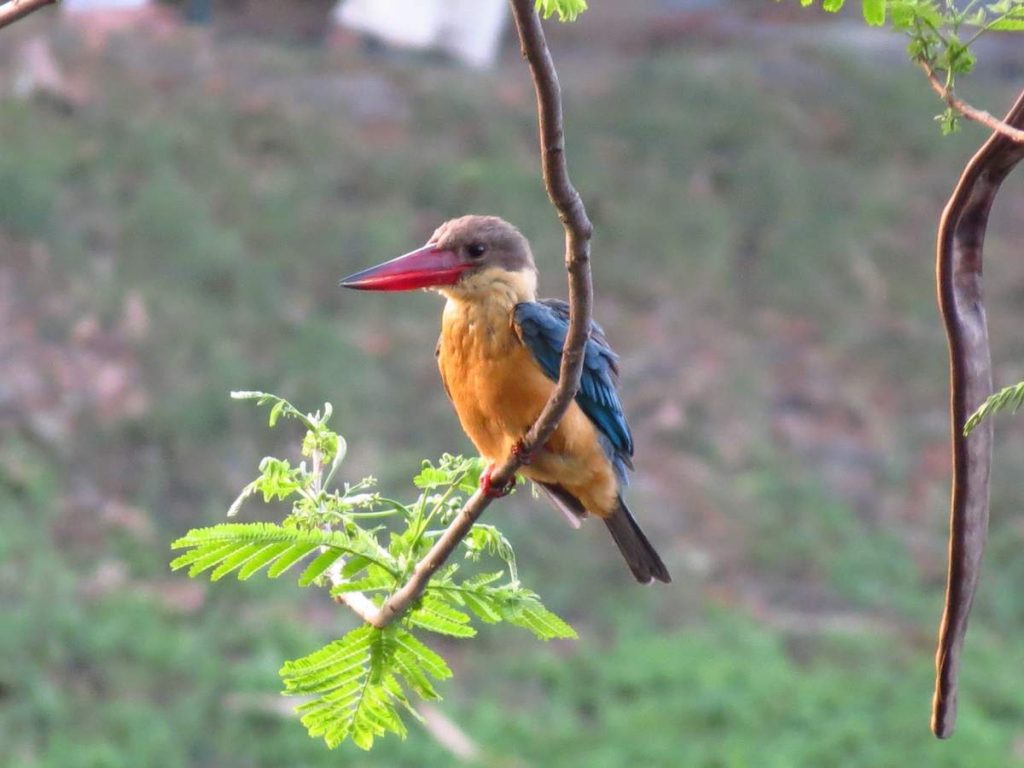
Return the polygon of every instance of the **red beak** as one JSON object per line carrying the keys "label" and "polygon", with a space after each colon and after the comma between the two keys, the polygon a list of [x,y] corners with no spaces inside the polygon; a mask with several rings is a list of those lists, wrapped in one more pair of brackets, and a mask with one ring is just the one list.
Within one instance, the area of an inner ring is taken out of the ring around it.
{"label": "red beak", "polygon": [[454,252],[429,244],[423,247],[379,265],[353,274],[341,280],[340,286],[360,290],[385,291],[403,291],[424,288],[453,285],[462,273],[471,265],[461,261]]}

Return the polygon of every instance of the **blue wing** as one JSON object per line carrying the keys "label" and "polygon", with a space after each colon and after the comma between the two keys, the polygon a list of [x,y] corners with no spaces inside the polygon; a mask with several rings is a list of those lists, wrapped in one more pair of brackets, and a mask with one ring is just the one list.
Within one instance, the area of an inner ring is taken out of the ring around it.
{"label": "blue wing", "polygon": [[[625,481],[625,468],[632,468],[633,440],[617,391],[618,358],[608,345],[602,330],[596,323],[592,323],[591,334],[586,346],[584,364],[579,391],[574,399],[598,429],[605,450],[615,466],[620,479]],[[568,329],[569,306],[559,299],[516,304],[513,314],[513,323],[520,338],[546,375],[555,382],[558,378],[562,351]]]}

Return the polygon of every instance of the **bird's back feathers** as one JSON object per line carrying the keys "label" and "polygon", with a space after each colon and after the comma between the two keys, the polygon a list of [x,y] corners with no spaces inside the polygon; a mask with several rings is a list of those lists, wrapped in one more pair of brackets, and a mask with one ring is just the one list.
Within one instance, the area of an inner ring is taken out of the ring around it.
{"label": "bird's back feathers", "polygon": [[[606,341],[602,330],[596,323],[592,323],[590,337],[585,347],[584,364],[576,402],[599,431],[605,451],[611,461],[622,484],[628,483],[626,470],[632,468],[633,440],[617,391],[618,358]],[[518,336],[529,350],[546,376],[553,381],[558,381],[562,352],[568,330],[569,309],[565,301],[549,299],[535,302],[523,302],[516,305],[513,311],[513,323]]]}
{"label": "bird's back feathers", "polygon": [[[598,437],[606,455],[614,467],[621,487],[628,482],[627,469],[632,469],[633,440],[617,391],[618,359],[608,344],[599,325],[592,323],[590,337],[585,348],[584,366],[576,402],[598,430]],[[555,382],[558,378],[562,352],[568,330],[569,308],[565,302],[558,300],[517,303],[513,313],[513,323],[517,333],[546,376]],[[619,495],[613,510],[599,510],[612,536],[636,580],[648,584],[655,580],[670,582],[671,578],[664,564]],[[575,525],[587,510],[576,497],[560,484],[545,483],[541,486],[554,503]]]}

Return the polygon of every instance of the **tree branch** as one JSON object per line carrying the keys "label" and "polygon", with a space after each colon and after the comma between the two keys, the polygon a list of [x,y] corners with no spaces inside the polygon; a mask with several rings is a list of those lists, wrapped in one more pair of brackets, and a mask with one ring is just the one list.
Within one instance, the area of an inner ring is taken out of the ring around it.
{"label": "tree branch", "polygon": [[986,111],[975,108],[956,96],[951,89],[941,82],[929,62],[919,58],[918,62],[924,71],[932,88],[945,102],[948,106],[968,119],[979,123],[1015,142],[1024,144],[1024,131],[1012,125],[1006,120],[1001,120]]}
{"label": "tree branch", "polygon": [[[940,625],[936,661],[936,679],[931,728],[940,739],[952,735],[956,717],[956,700],[960,657],[983,557],[989,513],[989,479],[993,434],[992,421],[984,421],[966,437],[963,430],[968,417],[992,392],[991,358],[982,292],[983,245],[991,206],[1003,180],[1024,157],[1024,145],[998,128],[968,163],[941,217],[937,240],[937,274],[939,303],[947,334],[950,355],[953,474],[948,573],[945,606]],[[1020,134],[1019,126],[1024,126],[1024,91],[1000,124]]]}
{"label": "tree branch", "polygon": [[[547,442],[575,397],[580,381],[591,320],[592,291],[590,269],[590,242],[592,227],[579,194],[571,183],[566,163],[561,94],[557,74],[533,0],[510,0],[523,55],[528,63],[536,90],[543,178],[547,193],[563,224],[566,245],[565,260],[569,284],[570,319],[556,388],[537,420],[523,440],[524,454],[529,454]],[[342,601],[372,625],[381,629],[399,618],[423,592],[430,578],[448,558],[493,499],[478,489],[469,499],[428,553],[415,567],[407,583],[401,587],[375,612],[366,611],[363,602],[347,594]],[[496,488],[512,481],[523,462],[521,456],[511,455],[493,471],[491,481]]]}
{"label": "tree branch", "polygon": [[45,6],[57,4],[60,0],[12,0],[0,6],[0,28],[8,26]]}

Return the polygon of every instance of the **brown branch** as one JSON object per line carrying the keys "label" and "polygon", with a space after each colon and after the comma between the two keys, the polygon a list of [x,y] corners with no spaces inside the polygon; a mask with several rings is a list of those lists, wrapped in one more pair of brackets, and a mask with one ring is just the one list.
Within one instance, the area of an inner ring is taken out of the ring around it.
{"label": "brown branch", "polygon": [[[537,420],[523,440],[524,453],[529,454],[547,442],[573,400],[579,387],[591,319],[590,241],[592,228],[580,196],[571,183],[566,163],[560,85],[533,0],[510,0],[523,55],[528,62],[537,96],[541,157],[545,187],[563,225],[566,245],[565,259],[569,283],[570,319],[556,388]],[[430,578],[449,557],[493,499],[477,489],[428,553],[415,567],[407,583],[400,588],[374,613],[361,616],[371,625],[381,628],[398,619],[423,592]],[[492,485],[500,487],[512,481],[523,462],[519,456],[511,455],[492,474]],[[351,596],[346,596],[345,603],[352,607]]]}
{"label": "brown branch", "polygon": [[[936,679],[931,728],[940,739],[951,735],[955,724],[957,687],[960,657],[983,557],[989,513],[989,480],[993,433],[991,421],[984,421],[965,438],[963,431],[967,418],[992,392],[992,368],[982,291],[983,247],[989,212],[1002,181],[1024,156],[1024,146],[997,129],[968,163],[940,219],[937,242],[937,276],[939,305],[946,328],[950,355],[953,474],[948,573],[944,612],[940,623],[936,664]],[[1020,133],[1015,126],[1024,126],[1024,91],[1001,123]]]}
{"label": "brown branch", "polygon": [[57,4],[60,0],[12,0],[0,6],[0,28],[8,26],[30,14],[46,6]]}
{"label": "brown branch", "polygon": [[948,106],[968,119],[979,123],[1014,142],[1024,143],[1024,131],[1012,125],[1006,120],[1001,120],[986,111],[975,108],[955,95],[952,90],[940,81],[931,65],[922,58],[917,61],[924,71],[932,88],[943,100]]}

